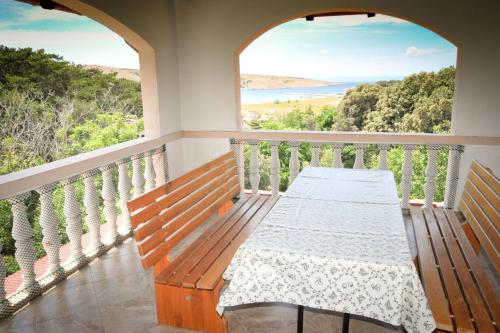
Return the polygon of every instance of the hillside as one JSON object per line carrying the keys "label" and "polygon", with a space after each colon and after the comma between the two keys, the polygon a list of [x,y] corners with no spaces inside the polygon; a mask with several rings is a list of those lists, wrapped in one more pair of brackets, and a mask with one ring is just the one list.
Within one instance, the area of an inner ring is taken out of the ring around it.
{"label": "hillside", "polygon": [[[285,88],[308,87],[315,87],[332,85],[336,83],[324,81],[295,77],[277,76],[250,74],[241,74],[241,87],[245,89],[268,89]],[[117,68],[106,66],[90,65],[86,65],[85,68],[96,68],[105,74],[113,72],[117,73],[117,77],[139,82],[140,80],[140,74],[138,69]]]}

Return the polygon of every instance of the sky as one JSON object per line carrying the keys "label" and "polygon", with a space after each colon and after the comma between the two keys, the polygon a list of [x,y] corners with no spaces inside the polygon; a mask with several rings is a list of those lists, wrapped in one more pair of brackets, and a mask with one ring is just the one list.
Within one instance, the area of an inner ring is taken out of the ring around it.
{"label": "sky", "polygon": [[[361,15],[337,17],[321,17],[309,22],[302,18],[282,24],[266,32],[247,47],[240,56],[240,73],[291,76],[324,79],[347,79],[400,78],[410,74],[422,71],[435,71],[447,66],[456,64],[456,49],[454,45],[431,31],[418,25],[388,16],[378,14],[372,18]],[[0,0],[0,44],[12,47],[30,47],[61,55],[68,61],[80,64],[88,64],[127,68],[139,68],[138,54],[125,43],[121,37],[100,24],[86,17],[54,10],[52,11],[11,0]]]}

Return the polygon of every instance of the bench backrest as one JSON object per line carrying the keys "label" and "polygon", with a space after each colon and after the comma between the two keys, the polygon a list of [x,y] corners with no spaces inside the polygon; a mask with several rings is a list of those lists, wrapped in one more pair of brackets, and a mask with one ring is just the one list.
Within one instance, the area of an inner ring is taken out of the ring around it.
{"label": "bench backrest", "polygon": [[222,208],[227,206],[240,191],[235,159],[232,152],[228,152],[220,157],[131,200],[127,204],[131,222],[144,269],[156,265],[161,259],[163,263],[169,252],[195,229]]}
{"label": "bench backrest", "polygon": [[500,218],[499,214],[500,208],[500,180],[489,170],[476,161],[473,161],[469,170],[461,199],[459,203],[459,209],[465,217],[467,221],[482,247],[496,268],[497,272],[500,272]]}

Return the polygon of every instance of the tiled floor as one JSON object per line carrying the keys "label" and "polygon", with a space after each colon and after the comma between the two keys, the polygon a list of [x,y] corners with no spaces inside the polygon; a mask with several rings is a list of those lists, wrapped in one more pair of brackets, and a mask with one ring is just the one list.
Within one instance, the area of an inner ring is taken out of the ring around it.
{"label": "tiled floor", "polygon": [[[70,277],[32,302],[13,316],[0,322],[0,333],[15,332],[29,333],[34,332],[66,333],[95,332],[150,332],[155,333],[166,332],[187,333],[192,331],[157,325],[151,271],[144,272],[139,262],[134,241],[130,240],[96,260],[86,268]],[[263,306],[242,307],[225,313],[229,323],[229,332],[234,333],[271,332],[296,332],[296,308],[288,305],[261,305]],[[306,310],[304,332],[341,332],[342,318],[340,314]],[[354,317],[351,321],[350,333],[365,333],[400,332],[396,329],[383,324]]]}

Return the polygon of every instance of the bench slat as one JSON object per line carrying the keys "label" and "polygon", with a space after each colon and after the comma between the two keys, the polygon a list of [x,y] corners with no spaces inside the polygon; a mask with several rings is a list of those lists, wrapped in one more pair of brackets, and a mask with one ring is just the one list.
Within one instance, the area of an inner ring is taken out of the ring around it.
{"label": "bench slat", "polygon": [[465,185],[464,191],[466,191],[478,205],[480,208],[488,218],[490,222],[496,230],[497,234],[500,230],[500,217],[499,213],[485,197],[484,197],[473,183],[468,180]]}
{"label": "bench slat", "polygon": [[224,250],[217,259],[203,275],[196,285],[200,289],[212,289],[216,286],[240,245],[244,242],[272,208],[278,199],[278,197],[270,197],[265,204],[245,227]]}
{"label": "bench slat", "polygon": [[461,285],[468,304],[478,328],[481,332],[496,332],[495,328],[492,323],[484,302],[481,297],[479,290],[478,290],[472,277],[449,224],[449,222],[441,208],[434,208],[434,212],[438,224],[442,233]]}
{"label": "bench slat", "polygon": [[500,323],[500,306],[496,294],[489,281],[480,262],[468,240],[454,211],[450,209],[444,210],[444,211],[451,227],[456,237],[465,259],[473,274],[483,298],[488,306],[489,310],[497,325]]}
{"label": "bench slat", "polygon": [[[474,160],[471,164],[471,168],[483,181],[488,187],[492,189],[495,194],[496,194],[497,200],[500,195],[500,184],[499,180],[495,177],[491,171],[483,166],[481,164]],[[498,208],[498,202],[496,205]]]}
{"label": "bench slat", "polygon": [[428,234],[421,208],[412,207],[410,210],[414,228],[418,254],[419,269],[427,298],[434,317],[436,321],[437,328],[447,331],[453,331],[453,325],[450,314],[448,301],[444,292],[438,270],[437,269],[431,244],[430,243]]}
{"label": "bench slat", "polygon": [[180,187],[185,184],[205,173],[216,166],[220,165],[234,157],[234,153],[231,151],[207,163],[184,174],[154,189],[139,196],[128,202],[129,213],[148,205],[160,197],[169,193],[173,190]]}
{"label": "bench slat", "polygon": [[430,233],[431,239],[441,275],[454,318],[457,329],[460,332],[475,332],[474,327],[470,319],[471,317],[464,299],[461,292],[459,284],[453,271],[452,265],[445,246],[438,226],[435,219],[431,208],[423,208],[424,216]]}
{"label": "bench slat", "polygon": [[261,197],[255,201],[251,207],[238,219],[234,219],[225,224],[224,227],[219,229],[214,237],[204,244],[202,248],[191,256],[176,272],[169,277],[168,284],[175,285],[183,285],[183,282],[188,275],[195,269],[200,262],[225,236],[232,231],[235,225],[241,224],[241,221],[247,221],[250,217],[254,215],[265,201],[265,197]]}

